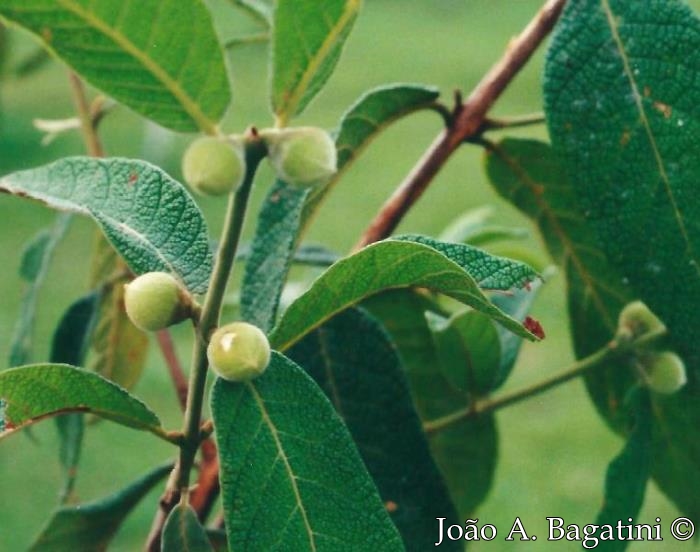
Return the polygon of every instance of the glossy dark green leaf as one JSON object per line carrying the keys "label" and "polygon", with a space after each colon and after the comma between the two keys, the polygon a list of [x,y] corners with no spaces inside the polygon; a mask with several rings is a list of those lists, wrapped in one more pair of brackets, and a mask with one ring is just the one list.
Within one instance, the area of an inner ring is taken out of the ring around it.
{"label": "glossy dark green leaf", "polygon": [[[398,350],[405,367],[414,403],[423,422],[431,421],[464,409],[470,402],[470,398],[451,385],[439,369],[439,362],[432,335],[427,323],[425,313],[434,311],[435,306],[429,299],[418,293],[407,290],[390,290],[371,298],[363,303],[382,322]],[[446,482],[453,502],[461,519],[470,516],[487,495],[492,484],[498,455],[498,440],[495,420],[492,415],[475,418],[466,418],[440,431],[428,435],[430,447],[434,458]]]}
{"label": "glossy dark green leaf", "polygon": [[167,0],[140,2],[126,2],[122,0],[101,0],[97,3],[81,0],[1,0],[0,15],[30,30],[53,52],[93,85],[143,115],[166,127],[179,131],[213,130],[230,102],[230,93],[224,58],[207,8],[201,0]]}
{"label": "glossy dark green leaf", "polygon": [[58,509],[30,548],[30,552],[104,552],[124,520],[133,508],[172,470],[172,464],[156,468],[121,491],[100,500],[71,507],[63,507]]}
{"label": "glossy dark green leaf", "polygon": [[170,512],[163,528],[161,544],[161,548],[162,552],[213,552],[213,548],[205,530],[193,509],[188,505],[179,504]]}
{"label": "glossy dark green leaf", "polygon": [[443,244],[425,238],[426,245],[415,242],[423,238],[413,237],[400,240],[391,239],[368,246],[359,252],[334,264],[316,280],[311,288],[287,309],[270,337],[273,347],[283,351],[337,313],[376,293],[389,288],[424,287],[456,299],[491,317],[518,335],[533,340],[537,339],[519,323],[495,307],[484,294],[480,286],[490,289],[505,290],[522,286],[536,276],[532,270],[517,262],[491,256],[483,252],[457,244]]}
{"label": "glossy dark green leaf", "polygon": [[[568,288],[568,305],[576,355],[581,358],[593,353],[610,341],[615,334],[619,311],[635,297],[614,268],[608,263],[595,234],[585,221],[580,203],[558,160],[548,145],[534,141],[506,140],[500,144],[491,145],[487,162],[487,171],[496,189],[537,222],[552,256],[565,268]],[[700,468],[700,449],[694,437],[700,418],[698,383],[691,377],[691,381],[678,393],[670,397],[654,396],[654,460],[652,472],[661,489],[689,516],[700,515],[700,489],[693,483]],[[611,425],[622,433],[626,430],[622,408],[624,399],[637,377],[625,362],[610,363],[586,374],[586,385],[597,407]]]}
{"label": "glossy dark green leaf", "polygon": [[89,412],[129,427],[149,431],[161,435],[163,431],[159,419],[148,407],[121,388],[96,374],[73,366],[62,364],[37,364],[0,371],[0,397],[4,405],[0,426],[0,438],[52,415],[74,412]]}
{"label": "glossy dark green leaf", "polygon": [[[314,378],[345,422],[392,518],[403,538],[406,550],[424,551],[429,549],[435,544],[435,518],[447,517],[447,524],[459,523],[442,478],[432,458],[418,417],[415,411],[406,379],[396,349],[383,329],[376,321],[359,309],[350,309],[339,314],[307,336],[289,351],[290,356]],[[446,549],[462,550],[462,543],[445,542]]]}
{"label": "glossy dark green leaf", "polygon": [[27,245],[22,255],[20,270],[20,276],[27,283],[27,287],[22,297],[19,316],[18,315],[10,345],[9,366],[23,365],[31,361],[32,337],[38,299],[41,288],[46,278],[50,262],[57,246],[65,234],[71,219],[71,215],[59,214],[52,226],[39,232]]}
{"label": "glossy dark green leaf", "polygon": [[292,186],[278,180],[264,201],[258,220],[256,232],[247,261],[241,292],[241,312],[243,319],[268,332],[274,324],[280,296],[288,273],[295,247],[303,207],[309,190]]}
{"label": "glossy dark green leaf", "polygon": [[[96,311],[101,297],[99,293],[90,293],[72,304],[61,319],[54,333],[50,358],[50,363],[58,363],[78,365],[83,364],[85,354],[89,346],[90,340],[96,317]],[[68,414],[63,416],[59,416],[55,419],[60,438],[59,458],[65,473],[65,484],[61,493],[60,503],[64,503],[69,500],[74,486],[81,454],[84,428],[83,414]]]}
{"label": "glossy dark green leaf", "polygon": [[361,0],[327,0],[321,3],[311,0],[277,0],[274,11],[271,88],[272,110],[283,125],[287,120],[302,112],[330,77],[340,57],[342,49],[360,10]]}
{"label": "glossy dark green leaf", "polygon": [[335,140],[338,157],[338,172],[326,183],[313,189],[309,197],[304,212],[304,223],[308,222],[322,201],[366,147],[386,128],[394,122],[410,114],[430,106],[439,97],[439,91],[432,87],[413,84],[392,84],[370,90],[357,100],[341,118]]}
{"label": "glossy dark green leaf", "polygon": [[[595,524],[616,526],[619,520],[627,525],[629,517],[633,520],[637,517],[642,506],[653,456],[652,437],[652,420],[651,405],[647,391],[639,388],[631,390],[629,414],[632,419],[632,427],[622,452],[611,461],[608,467],[605,480],[605,494],[603,506],[596,520]],[[628,542],[623,540],[601,540],[597,550],[621,552],[627,549]]]}
{"label": "glossy dark green leaf", "polygon": [[584,0],[568,4],[549,51],[545,77],[545,106],[553,144],[565,164],[570,181],[611,263],[619,269],[637,295],[665,322],[679,351],[694,364],[700,361],[700,195],[696,192],[700,173],[700,157],[693,154],[700,139],[700,117],[696,108],[700,95],[700,20],[684,2],[677,0]]}
{"label": "glossy dark green leaf", "polygon": [[211,404],[221,465],[222,494],[229,545],[232,550],[264,551],[283,550],[303,551],[349,549],[387,551],[403,550],[401,538],[392,523],[346,427],[320,389],[302,369],[280,354],[273,353],[271,364],[263,375],[249,383],[238,384],[219,379],[213,387]]}
{"label": "glossy dark green leaf", "polygon": [[39,168],[13,173],[0,178],[0,190],[40,201],[53,208],[88,215],[95,219],[107,238],[137,274],[153,271],[173,272],[193,292],[201,293],[206,291],[211,270],[212,260],[206,225],[200,210],[183,186],[156,167],[145,162],[118,158],[108,159],[76,157],[66,158]]}

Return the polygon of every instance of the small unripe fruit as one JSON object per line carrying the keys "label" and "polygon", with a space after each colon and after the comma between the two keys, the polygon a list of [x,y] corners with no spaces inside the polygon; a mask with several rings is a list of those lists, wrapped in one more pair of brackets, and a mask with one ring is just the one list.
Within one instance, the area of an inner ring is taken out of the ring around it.
{"label": "small unripe fruit", "polygon": [[676,392],[687,383],[687,378],[685,365],[681,358],[676,354],[666,350],[665,352],[653,353],[645,360],[647,380],[647,384],[650,389],[656,392],[664,394],[671,394]]}
{"label": "small unripe fruit", "polygon": [[207,350],[207,354],[210,366],[219,376],[229,381],[244,382],[259,376],[264,372],[270,361],[271,352],[267,337],[258,327],[244,322],[234,322],[218,328],[212,336]]}
{"label": "small unripe fruit", "polygon": [[286,129],[263,131],[261,134],[267,145],[269,160],[281,180],[293,185],[302,186],[310,186],[328,179],[337,172],[337,154],[335,144],[330,135],[322,129],[314,127],[299,127]]}
{"label": "small unripe fruit", "polygon": [[237,140],[226,141],[211,137],[203,137],[194,141],[185,152],[182,162],[182,171],[185,180],[191,188],[204,195],[223,195],[235,191],[241,184],[245,175],[245,159],[242,144]]}
{"label": "small unripe fruit", "polygon": [[125,286],[124,302],[127,315],[134,325],[145,331],[157,331],[182,321],[189,317],[192,311],[192,303],[188,294],[172,275],[162,272],[152,272],[140,276]]}
{"label": "small unripe fruit", "polygon": [[618,321],[618,331],[623,332],[634,337],[653,331],[665,329],[663,322],[641,301],[635,301],[625,306],[620,313]]}

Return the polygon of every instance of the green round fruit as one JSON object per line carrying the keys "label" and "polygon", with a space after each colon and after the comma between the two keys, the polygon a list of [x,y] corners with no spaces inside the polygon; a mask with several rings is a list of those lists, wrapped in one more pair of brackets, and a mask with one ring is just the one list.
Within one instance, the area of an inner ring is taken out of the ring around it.
{"label": "green round fruit", "polygon": [[124,302],[127,315],[134,325],[145,331],[157,331],[182,321],[189,317],[191,312],[191,303],[187,293],[172,275],[162,272],[152,272],[140,276],[125,286]]}
{"label": "green round fruit", "polygon": [[185,180],[191,188],[202,194],[215,196],[227,194],[236,190],[241,184],[245,175],[245,164],[243,146],[237,141],[226,141],[211,137],[202,137],[190,144],[183,157],[182,164],[182,171]]}
{"label": "green round fruit", "polygon": [[271,354],[269,342],[265,334],[256,326],[243,322],[234,322],[218,328],[212,336],[207,350],[207,354],[210,366],[219,376],[227,380],[239,382],[248,381],[261,375],[266,369],[270,361]]}
{"label": "green round fruit", "polygon": [[335,143],[329,134],[320,128],[312,127],[298,127],[285,129],[264,131],[261,133],[268,147],[268,157],[279,178],[287,183],[299,186],[310,186],[326,180],[337,172],[337,155]]}
{"label": "green round fruit", "polygon": [[642,301],[635,301],[626,305],[620,313],[618,320],[618,325],[619,331],[629,334],[632,336],[638,336],[652,331],[663,330],[665,327],[663,323]]}
{"label": "green round fruit", "polygon": [[685,365],[681,358],[675,353],[668,351],[653,353],[645,360],[647,379],[647,384],[650,389],[656,392],[664,394],[671,394],[676,392],[687,383],[687,378]]}

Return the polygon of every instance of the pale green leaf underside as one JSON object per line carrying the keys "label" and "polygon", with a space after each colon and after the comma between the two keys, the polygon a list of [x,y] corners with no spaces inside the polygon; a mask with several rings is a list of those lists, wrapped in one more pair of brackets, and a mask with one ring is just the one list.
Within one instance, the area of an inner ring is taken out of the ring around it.
{"label": "pale green leaf underside", "polygon": [[392,84],[371,90],[358,99],[342,117],[335,140],[338,158],[338,172],[325,184],[314,188],[309,197],[304,213],[304,221],[311,217],[323,198],[329,193],[342,176],[344,172],[357,158],[372,140],[384,129],[397,120],[414,112],[425,108],[434,102],[439,96],[439,92],[436,88],[415,84]]}
{"label": "pale green leaf underside", "polygon": [[686,4],[677,0],[582,0],[569,3],[549,52],[544,89],[546,109],[553,145],[565,162],[573,184],[612,264],[618,267],[638,295],[665,321],[678,348],[693,362],[700,360],[700,197],[697,186],[700,175],[700,156],[696,155],[700,137],[700,21]]}
{"label": "pale green leaf underside", "polygon": [[170,512],[163,528],[161,550],[165,552],[212,552],[213,548],[204,529],[191,506],[180,503]]}
{"label": "pale green leaf underside", "polygon": [[304,371],[279,353],[274,353],[266,374],[251,382],[242,385],[218,379],[213,388],[211,404],[220,456],[223,504],[230,549],[262,552],[359,550],[388,551],[403,550],[401,538],[391,522],[347,429],[321,391]]}
{"label": "pale green leaf underside", "polygon": [[95,219],[108,239],[137,275],[152,271],[167,271],[178,277],[190,291],[201,294],[206,291],[211,271],[212,261],[206,224],[199,209],[184,187],[156,167],[146,162],[116,158],[102,159],[76,157],[64,159],[42,167],[10,174],[0,179],[0,191],[38,200],[53,208],[88,215]]}
{"label": "pale green leaf underside", "polygon": [[282,123],[301,112],[319,91],[330,76],[338,61],[344,44],[361,7],[361,0],[326,0],[319,2],[312,0],[278,0],[274,12],[274,30],[273,34],[271,91],[272,109]]}
{"label": "pale green leaf underside", "polygon": [[[484,294],[470,272],[442,253],[429,246],[409,241],[387,240],[369,246],[357,253],[334,264],[316,280],[310,289],[289,307],[270,336],[271,344],[279,350],[284,350],[337,313],[385,289],[413,287],[424,287],[449,296],[488,315],[516,334],[531,340],[536,338],[518,322],[495,307]],[[528,279],[515,278],[511,281],[490,279],[487,274],[489,265],[478,265],[478,279],[501,284],[496,289],[505,290],[524,285]],[[493,257],[494,261],[490,265],[494,273],[503,273],[502,260]]]}
{"label": "pale green leaf underside", "polygon": [[207,8],[200,0],[40,0],[0,0],[0,15],[30,30],[48,47],[93,85],[143,115],[166,127],[179,131],[213,130],[230,102],[230,89],[223,55]]}
{"label": "pale green leaf underside", "polygon": [[115,534],[129,513],[172,469],[172,465],[165,465],[156,468],[125,488],[101,500],[70,507],[63,507],[57,510],[30,548],[30,552],[104,552]]}
{"label": "pale green leaf underside", "polygon": [[120,387],[98,375],[80,368],[64,364],[35,364],[6,370],[0,373],[0,437],[6,436],[14,431],[52,415],[70,412],[88,412],[132,428],[158,433],[162,432],[160,420],[147,406]]}

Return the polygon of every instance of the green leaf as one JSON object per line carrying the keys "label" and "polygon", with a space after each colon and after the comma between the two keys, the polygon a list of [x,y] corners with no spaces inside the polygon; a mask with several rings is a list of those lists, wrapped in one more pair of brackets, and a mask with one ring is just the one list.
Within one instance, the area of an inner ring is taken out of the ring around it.
{"label": "green leaf", "polygon": [[[341,313],[307,336],[289,351],[291,357],[310,374],[323,390],[347,425],[362,457],[394,522],[402,535],[406,550],[424,551],[429,549],[435,544],[435,518],[446,517],[449,525],[459,522],[440,474],[432,458],[418,417],[413,406],[410,393],[397,352],[383,328],[372,318],[359,309],[350,309]],[[444,542],[448,549],[462,550],[462,543]]]}
{"label": "green leaf", "polygon": [[40,38],[43,44],[92,84],[145,117],[176,131],[214,131],[230,101],[229,84],[222,51],[214,30],[210,14],[201,0],[162,0],[158,2],[126,2],[122,0],[101,0],[97,4],[84,0],[0,0],[0,15],[26,28]]}
{"label": "green leaf", "polygon": [[241,292],[241,312],[243,319],[268,332],[274,324],[280,297],[289,269],[296,244],[298,230],[302,211],[309,189],[301,189],[278,180],[272,188],[263,204],[258,220],[256,232],[247,261]]}
{"label": "green leaf", "polygon": [[545,104],[553,145],[564,161],[571,182],[609,260],[629,282],[638,296],[664,321],[678,350],[692,365],[700,361],[700,197],[697,193],[700,158],[692,153],[700,140],[700,118],[696,109],[700,96],[700,21],[683,1],[673,0],[586,0],[569,3],[551,46],[546,66]]}
{"label": "green leaf", "polygon": [[120,526],[130,512],[172,469],[172,464],[156,468],[121,491],[100,500],[71,507],[63,507],[58,509],[30,548],[32,552],[104,552]]}
{"label": "green leaf", "polygon": [[281,124],[302,112],[314,96],[318,93],[332,73],[340,57],[343,46],[351,30],[361,7],[361,0],[327,0],[321,3],[310,0],[277,0],[274,12],[274,20],[271,91],[272,109]]}
{"label": "green leaf", "polygon": [[29,243],[23,253],[20,268],[20,276],[27,282],[28,286],[22,297],[20,311],[14,330],[10,346],[9,365],[14,366],[25,364],[31,361],[32,336],[39,294],[47,275],[50,262],[56,249],[66,232],[71,219],[70,215],[63,214],[58,216],[52,226],[39,232]]}
{"label": "green leaf", "polygon": [[[630,413],[633,420],[633,426],[623,450],[611,462],[608,467],[605,480],[605,494],[604,503],[595,523],[599,525],[609,524],[615,527],[620,519],[626,525],[628,519],[637,517],[642,506],[650,471],[653,454],[652,449],[652,420],[651,405],[647,391],[636,387],[631,392],[630,403]],[[624,551],[628,543],[623,540],[601,540],[598,549],[608,551]]]}
{"label": "green leaf", "polygon": [[[337,262],[319,277],[310,289],[289,307],[270,336],[271,343],[279,350],[284,350],[337,313],[380,291],[390,288],[425,287],[452,297],[490,316],[518,335],[533,340],[537,339],[519,323],[495,307],[481,291],[478,281],[494,289],[505,290],[523,285],[537,275],[520,263],[494,257],[459,244],[442,244],[426,238],[426,243],[434,244],[456,260],[429,246],[409,241],[406,237],[403,241],[393,239],[373,244],[353,255]],[[465,269],[457,263],[468,261],[477,263]]]}
{"label": "green leaf", "polygon": [[96,374],[73,366],[62,364],[38,364],[8,369],[0,373],[0,397],[4,403],[3,415],[0,421],[0,438],[49,416],[72,412],[90,412],[102,417],[132,428],[149,431],[161,436],[163,432],[159,419],[148,407],[121,388]]}
{"label": "green leaf", "polygon": [[153,271],[173,272],[194,293],[206,292],[212,261],[206,224],[199,209],[184,187],[158,168],[145,162],[118,158],[104,159],[74,157],[64,159],[39,168],[13,173],[0,178],[0,190],[38,200],[53,208],[91,216],[96,220],[107,238],[137,274]]}
{"label": "green leaf", "polygon": [[[616,331],[618,314],[623,307],[634,298],[618,273],[610,266],[595,234],[584,218],[581,206],[559,160],[555,156],[549,145],[531,140],[507,139],[498,144],[489,144],[485,169],[495,190],[537,223],[548,250],[555,261],[564,268],[567,281],[567,298],[576,355],[581,358],[593,353],[608,343]],[[586,382],[597,407],[609,418],[616,419],[621,402],[629,386],[634,381],[633,374],[617,361],[613,361],[603,368],[586,374]]]}
{"label": "green leaf", "polygon": [[451,386],[471,397],[484,396],[492,390],[499,372],[501,352],[499,337],[496,327],[488,317],[476,311],[468,310],[456,314],[448,319],[426,312],[428,324],[431,330],[440,368],[444,377]]}
{"label": "green leaf", "polygon": [[170,512],[163,528],[161,546],[162,552],[212,552],[213,548],[206,533],[193,509],[188,505],[184,505],[180,503]]}
{"label": "green leaf", "polygon": [[[59,363],[79,365],[83,363],[95,322],[97,306],[100,300],[100,294],[93,292],[81,298],[72,304],[61,319],[54,333],[50,358],[50,363]],[[69,501],[75,482],[82,446],[84,427],[83,414],[68,414],[63,416],[59,416],[55,419],[60,438],[59,456],[66,478],[60,501],[62,504]]]}
{"label": "green leaf", "polygon": [[128,390],[133,388],[140,378],[145,366],[149,342],[146,334],[134,326],[127,316],[124,304],[125,285],[131,279],[124,263],[100,233],[94,250],[91,274],[91,287],[104,289],[100,301],[98,322],[93,333],[91,355],[89,368]]}
{"label": "green leaf", "polygon": [[273,9],[272,5],[264,0],[228,0],[234,5],[244,10],[255,19],[267,27],[272,26]]}
{"label": "green leaf", "polygon": [[341,542],[344,549],[395,551],[403,549],[400,536],[391,522],[347,429],[319,388],[298,366],[280,354],[274,352],[269,369],[259,378],[243,385],[218,379],[213,388],[211,404],[220,456],[222,493],[229,545],[231,550],[336,550]]}
{"label": "green leaf", "polygon": [[453,221],[440,235],[440,241],[459,243],[464,243],[474,246],[482,247],[490,243],[507,240],[519,240],[527,237],[527,232],[523,229],[491,224],[489,220],[493,217],[493,207],[482,207],[465,213]]}
{"label": "green leaf", "polygon": [[[420,294],[407,290],[391,290],[375,296],[364,303],[373,315],[377,316],[387,330],[403,361],[416,408],[422,421],[426,422],[462,410],[470,404],[470,398],[451,385],[439,369],[439,361],[425,313],[434,311],[435,307],[431,301]],[[430,448],[434,458],[447,484],[452,500],[458,511],[460,517],[465,519],[471,515],[487,495],[493,482],[498,454],[498,439],[495,419],[491,414],[474,418],[465,418],[440,431],[428,434]]]}
{"label": "green leaf", "polygon": [[[491,144],[486,169],[497,190],[537,222],[552,256],[565,267],[568,287],[568,304],[576,355],[581,358],[591,354],[610,341],[614,335],[620,310],[635,298],[614,268],[609,264],[593,231],[585,222],[580,204],[558,160],[548,145],[532,141],[506,140],[500,144]],[[695,431],[700,423],[699,392],[697,381],[692,379],[682,391],[668,398],[653,396],[654,428],[654,452],[653,475],[660,487],[682,511],[691,516],[700,515],[699,488],[691,482],[698,480],[688,474],[697,474],[700,469],[700,448],[696,447]],[[622,406],[630,388],[636,381],[635,372],[618,360],[607,364],[585,375],[588,390],[602,416],[619,432],[626,433]]]}
{"label": "green leaf", "polygon": [[405,116],[428,107],[439,97],[439,91],[432,87],[414,84],[393,84],[376,88],[366,93],[356,101],[342,117],[335,140],[338,157],[338,172],[328,182],[313,189],[304,212],[304,222],[308,221],[323,200],[346,171],[377,135],[391,124]]}

